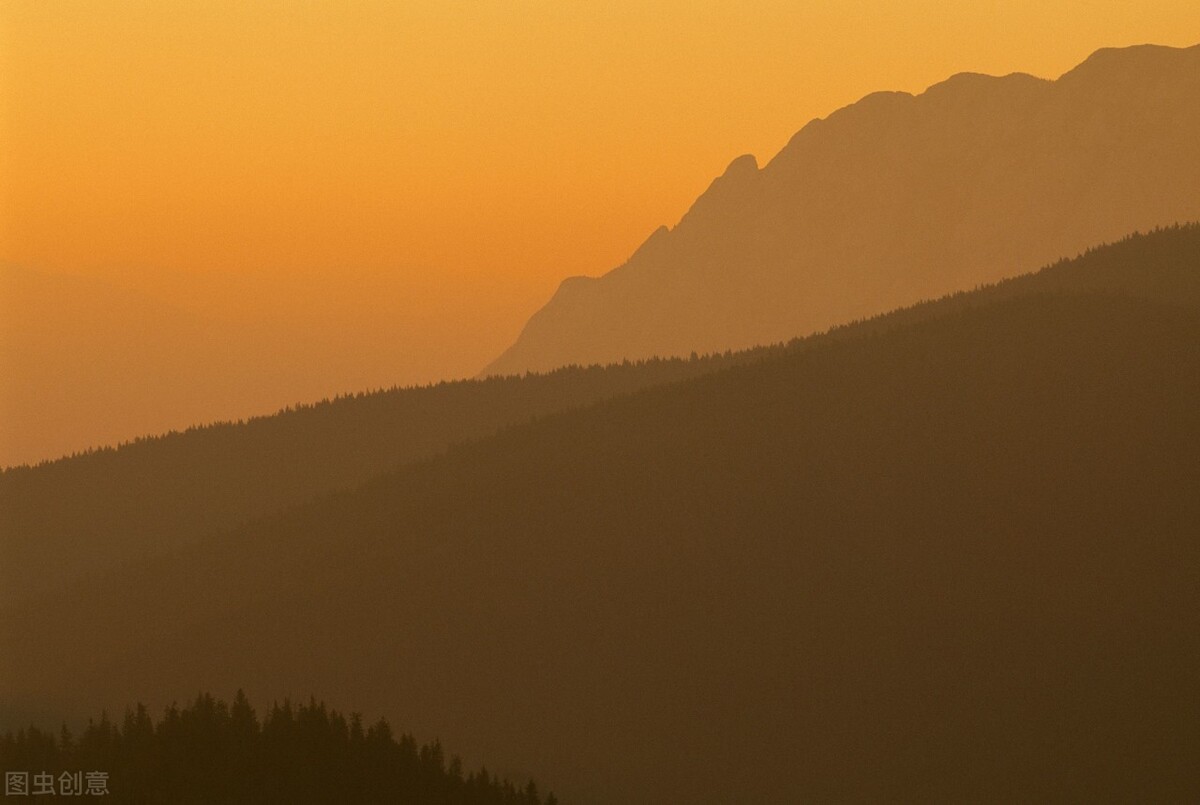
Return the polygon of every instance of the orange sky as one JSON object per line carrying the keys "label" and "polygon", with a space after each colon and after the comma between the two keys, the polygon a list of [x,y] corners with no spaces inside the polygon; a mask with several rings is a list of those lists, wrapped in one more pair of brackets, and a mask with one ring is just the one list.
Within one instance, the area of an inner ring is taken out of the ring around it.
{"label": "orange sky", "polygon": [[[326,380],[337,390],[345,383],[391,384],[473,373],[505,347],[564,276],[614,268],[660,223],[672,224],[734,156],[751,151],[764,163],[802,124],[879,88],[919,91],[957,71],[1026,72],[1054,78],[1100,47],[1150,42],[1183,46],[1200,42],[1200,4],[1193,0],[1136,3],[1059,0],[752,2],[659,1],[557,2],[422,0],[352,2],[4,0],[0,5],[0,261],[42,270],[105,278],[169,302],[237,318],[265,312],[283,328],[304,321],[345,329],[345,349],[369,350],[381,339],[394,341],[367,372]],[[231,403],[211,416],[247,413]],[[297,384],[295,395],[319,388]]]}

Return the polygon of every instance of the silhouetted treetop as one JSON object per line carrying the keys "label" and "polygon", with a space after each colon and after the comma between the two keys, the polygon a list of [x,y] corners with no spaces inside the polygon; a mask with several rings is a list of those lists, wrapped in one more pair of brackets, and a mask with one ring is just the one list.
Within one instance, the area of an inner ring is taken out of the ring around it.
{"label": "silhouetted treetop", "polygon": [[260,718],[240,690],[230,704],[204,693],[182,708],[171,704],[156,723],[143,704],[127,710],[119,725],[103,714],[75,737],[64,725],[57,736],[32,725],[0,737],[0,768],[28,776],[49,773],[55,779],[80,773],[101,773],[106,802],[146,805],[189,803],[407,803],[417,805],[553,805],[558,801],[552,793],[543,799],[532,779],[520,786],[492,775],[485,769],[464,774],[460,758],[447,758],[439,741],[419,745],[410,734],[395,735],[387,721],[382,719],[364,728],[359,714],[348,717],[311,698],[308,703],[276,702]]}

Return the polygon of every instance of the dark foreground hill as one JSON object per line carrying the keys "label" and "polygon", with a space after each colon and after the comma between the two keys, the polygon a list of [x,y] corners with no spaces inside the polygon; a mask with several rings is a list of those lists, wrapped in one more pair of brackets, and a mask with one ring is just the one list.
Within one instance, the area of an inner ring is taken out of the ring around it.
{"label": "dark foreground hill", "polygon": [[1152,300],[1200,305],[1200,226],[1187,226],[1135,237],[992,287],[931,302],[780,347],[685,360],[671,359],[613,366],[563,369],[549,374],[449,383],[355,395],[237,424],[218,424],[0,474],[0,606],[33,594],[51,595],[83,574],[96,574],[133,559],[156,555],[337,490],[353,488],[379,473],[436,455],[455,443],[487,437],[503,426],[780,354],[783,349],[807,349],[833,339],[852,337],[1018,295],[1049,290],[1119,293]]}
{"label": "dark foreground hill", "polygon": [[[6,609],[0,619],[0,685],[10,703],[54,713],[87,712],[142,696],[165,699],[181,687],[246,686],[252,696],[311,690],[339,691],[338,707],[383,713],[505,768],[536,770],[540,782],[576,802],[662,802],[1194,800],[1199,796],[1200,679],[1200,405],[1200,307],[1181,296],[1176,303],[1059,290],[949,305],[940,315],[774,353],[763,360],[526,424],[370,482],[31,605]],[[1113,276],[1146,277],[1192,234],[1186,230],[1136,240],[1093,254]]]}
{"label": "dark foreground hill", "polygon": [[[335,803],[413,805],[555,805],[557,798],[551,793],[543,801],[533,780],[519,788],[483,769],[466,773],[458,756],[447,758],[439,741],[419,745],[411,735],[396,736],[385,719],[365,727],[359,714],[344,715],[311,698],[308,703],[275,702],[261,720],[241,690],[230,704],[203,693],[182,708],[172,703],[156,721],[143,704],[127,710],[118,724],[103,714],[75,735],[65,724],[57,734],[33,726],[0,736],[0,768],[17,775],[24,794],[39,799],[81,796],[104,796],[104,802],[133,805],[237,804],[262,805],[266,803],[328,805]],[[14,781],[7,780],[6,795],[14,790]]]}
{"label": "dark foreground hill", "polygon": [[898,92],[878,92],[805,127],[763,168],[749,154],[734,160],[673,228],[660,227],[625,263],[601,277],[573,277],[529,320],[516,343],[484,371],[499,374],[648,356],[687,354],[776,342],[1023,272],[1133,231],[1200,217],[1200,48],[1139,47],[1101,50],[1054,82],[1025,75],[958,74],[916,96]]}

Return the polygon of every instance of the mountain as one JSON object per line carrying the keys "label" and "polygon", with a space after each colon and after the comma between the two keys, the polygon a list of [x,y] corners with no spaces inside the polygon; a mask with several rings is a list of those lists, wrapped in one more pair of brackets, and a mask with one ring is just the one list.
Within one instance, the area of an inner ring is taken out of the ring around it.
{"label": "mountain", "polygon": [[752,353],[687,360],[658,360],[602,368],[569,368],[542,376],[454,382],[349,395],[248,420],[198,427],[37,465],[9,468],[0,475],[0,605],[28,595],[51,593],[85,573],[100,573],[123,562],[160,553],[264,515],[343,489],[352,488],[383,472],[443,452],[450,444],[488,436],[503,427],[657,384],[691,377],[755,357]]}
{"label": "mountain", "polygon": [[1055,82],[1016,73],[1002,78],[962,73],[917,95],[878,92],[805,127],[762,169],[751,155],[736,158],[672,229],[660,228],[622,265],[600,278],[574,277],[564,281],[552,299],[530,319],[515,344],[484,370],[485,376],[667,354],[678,355],[772,343],[1020,273],[1133,231],[1200,218],[1200,48],[1140,47],[1100,51]]}
{"label": "mountain", "polygon": [[1200,554],[1196,470],[1200,447],[1200,229],[1191,227],[1137,237],[1027,278],[835,331],[724,369],[517,425],[328,496],[0,612],[0,685],[7,705],[67,714],[147,697],[153,705],[181,690],[244,687],[252,698],[313,690],[340,691],[336,707],[400,717],[415,734],[438,734],[468,756],[537,773],[539,783],[578,802],[1014,801],[1195,800],[1200,794],[1193,761],[1200,750]]}
{"label": "mountain", "polygon": [[[166,552],[246,522],[337,491],[354,488],[380,473],[442,453],[452,444],[489,437],[497,430],[557,412],[754,361],[785,349],[778,346],[736,353],[585,368],[571,367],[546,374],[446,383],[347,396],[237,423],[221,423],[0,473],[0,606],[32,595],[47,595],[87,574],[102,573],[125,562]],[[1200,273],[1193,269],[1200,253],[1200,227],[1185,227],[1134,238],[979,291],[941,299],[833,330],[822,336],[792,342],[787,349],[807,349],[831,339],[851,337],[1011,296],[1048,291],[1121,293],[1157,301],[1200,303]]]}

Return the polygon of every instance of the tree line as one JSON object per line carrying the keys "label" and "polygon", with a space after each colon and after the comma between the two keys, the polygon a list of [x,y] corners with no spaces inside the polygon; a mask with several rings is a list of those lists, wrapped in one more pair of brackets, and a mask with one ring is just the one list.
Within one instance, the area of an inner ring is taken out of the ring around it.
{"label": "tree line", "polygon": [[119,724],[104,713],[75,736],[65,724],[57,733],[30,726],[0,737],[0,761],[9,787],[27,785],[29,778],[40,774],[48,784],[62,774],[102,773],[107,791],[104,801],[128,803],[419,803],[427,805],[558,805],[552,792],[543,798],[532,779],[520,786],[485,769],[466,772],[459,756],[448,757],[439,741],[420,744],[408,733],[397,736],[384,718],[366,725],[357,712],[348,717],[311,698],[308,703],[276,702],[260,718],[241,690],[229,704],[205,692],[183,707],[172,704],[156,722],[142,703],[126,711]]}

